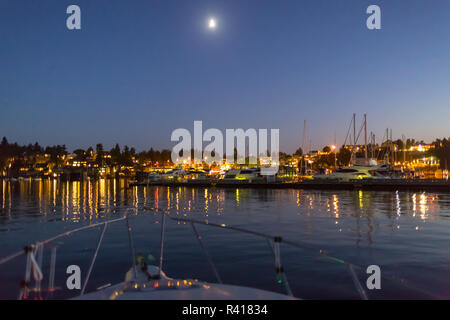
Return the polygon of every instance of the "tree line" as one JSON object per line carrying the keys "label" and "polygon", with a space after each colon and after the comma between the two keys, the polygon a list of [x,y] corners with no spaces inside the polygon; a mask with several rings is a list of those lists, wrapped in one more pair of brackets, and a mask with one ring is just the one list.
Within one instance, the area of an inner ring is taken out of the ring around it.
{"label": "tree line", "polygon": [[[105,151],[102,143],[96,145],[95,150],[91,147],[85,150],[80,148],[73,150],[74,157],[74,161],[93,161],[99,165],[115,165],[130,166],[134,165],[133,159],[137,160],[141,163],[145,162],[149,162],[161,164],[171,162],[171,151],[167,149],[157,150],[150,148],[148,151],[136,152],[135,148],[126,146],[122,148],[117,144],[108,151]],[[0,169],[6,169],[11,159],[13,159],[13,166],[28,165],[36,162],[37,157],[47,154],[50,156],[48,161],[56,166],[63,165],[63,158],[69,154],[65,145],[58,145],[42,147],[39,143],[24,145],[20,145],[17,143],[9,143],[5,136],[0,143]]]}
{"label": "tree line", "polygon": [[[168,149],[158,150],[151,148],[148,151],[136,152],[135,148],[126,145],[122,148],[117,144],[108,151],[104,150],[103,144],[99,143],[94,150],[91,146],[85,150],[80,148],[73,151],[76,161],[88,161],[95,158],[95,162],[99,165],[112,165],[131,166],[135,164],[133,160],[137,160],[138,163],[150,162],[154,164],[162,165],[167,163],[172,164],[171,159],[171,150]],[[5,169],[10,159],[14,158],[14,166],[34,163],[37,157],[46,154],[50,156],[49,161],[55,165],[58,166],[63,164],[63,156],[68,156],[66,145],[58,145],[42,147],[37,141],[35,144],[21,145],[14,143],[9,143],[5,136],[0,142],[0,169]],[[348,149],[342,147],[335,153],[330,153],[319,157],[315,164],[321,167],[333,167],[335,163],[341,166],[347,165],[350,161],[351,153]],[[436,139],[432,144],[436,147],[429,153],[439,159],[442,169],[447,169],[450,164],[450,138],[445,138],[441,139]],[[391,142],[401,150],[419,144],[426,144],[422,141],[417,141],[413,139],[407,139],[404,143],[401,139]],[[292,155],[299,156],[303,156],[303,150],[299,147]],[[290,155],[280,151],[280,160],[288,158]],[[386,151],[381,150],[376,157],[381,159]],[[330,148],[327,146],[323,148],[323,152],[331,152]],[[368,150],[373,146],[368,145]],[[363,155],[358,153],[357,156]]]}

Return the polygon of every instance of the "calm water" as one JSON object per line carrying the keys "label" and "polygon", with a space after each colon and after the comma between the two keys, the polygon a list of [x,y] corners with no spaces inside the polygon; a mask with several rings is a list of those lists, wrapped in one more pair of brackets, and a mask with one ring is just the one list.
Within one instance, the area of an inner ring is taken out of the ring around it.
{"label": "calm water", "polygon": [[[326,191],[193,188],[144,187],[126,188],[126,181],[102,180],[93,183],[44,181],[0,182],[0,258],[10,254],[31,242],[44,239],[70,229],[120,216],[128,209],[133,213],[130,219],[136,250],[157,261],[159,254],[160,215],[156,211],[167,210],[174,216],[187,217],[232,225],[283,237],[314,248],[323,249],[333,255],[364,267],[373,264],[380,265],[383,275],[406,281],[409,288],[389,279],[382,279],[382,290],[368,292],[372,299],[413,298],[450,298],[450,194],[399,192]],[[273,259],[265,240],[250,235],[204,226],[197,226],[224,282],[284,292],[275,279]],[[345,265],[331,261],[316,254],[282,245],[282,261],[295,296],[312,299],[322,298],[357,299],[357,294]],[[182,278],[187,277],[211,281],[215,279],[189,225],[168,220],[167,227],[164,269],[169,276]],[[129,268],[131,258],[124,221],[109,226],[87,289],[92,290],[102,285],[121,281]],[[58,247],[57,252],[56,285],[65,288],[66,266],[76,263],[86,272],[100,232],[96,228],[73,235],[55,243]],[[24,256],[0,266],[0,298],[16,298],[18,285],[24,274]],[[63,288],[53,297],[62,298],[75,296],[75,292]],[[48,276],[50,251],[46,249],[44,257],[44,274]],[[358,271],[359,278],[365,282],[367,275]]]}

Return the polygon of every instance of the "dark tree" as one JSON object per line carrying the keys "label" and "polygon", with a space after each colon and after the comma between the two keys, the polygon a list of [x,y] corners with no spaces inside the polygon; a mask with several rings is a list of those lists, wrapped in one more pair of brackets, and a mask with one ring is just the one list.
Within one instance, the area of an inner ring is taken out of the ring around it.
{"label": "dark tree", "polygon": [[339,165],[345,166],[349,164],[351,159],[351,151],[343,147],[339,150],[339,151],[336,156],[337,157],[337,161]]}
{"label": "dark tree", "polygon": [[294,154],[296,156],[302,156],[303,155],[303,151],[301,147],[297,149]]}

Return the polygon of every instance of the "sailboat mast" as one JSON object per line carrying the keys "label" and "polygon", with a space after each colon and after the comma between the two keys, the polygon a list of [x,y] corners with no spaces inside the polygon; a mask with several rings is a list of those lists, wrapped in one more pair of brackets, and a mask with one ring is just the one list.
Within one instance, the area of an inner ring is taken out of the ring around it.
{"label": "sailboat mast", "polygon": [[303,137],[302,148],[304,153],[306,150],[305,151],[306,141],[306,120],[304,120],[304,124]]}
{"label": "sailboat mast", "polygon": [[351,165],[354,164],[355,161],[354,161],[356,154],[356,120],[356,115],[357,114],[353,113],[353,119],[352,117],[353,127],[353,145],[351,154],[350,163]]}
{"label": "sailboat mast", "polygon": [[[303,155],[302,159],[305,159],[305,158],[306,154],[306,120],[304,120],[304,127],[303,134],[302,151]],[[304,167],[305,169],[305,174],[307,169],[307,164],[306,160],[305,161]],[[303,163],[303,160],[302,161]]]}
{"label": "sailboat mast", "polygon": [[375,135],[372,131],[371,134],[371,146],[372,144],[371,151],[371,157],[374,158],[375,158]]}
{"label": "sailboat mast", "polygon": [[365,159],[369,158],[368,157],[367,146],[367,118],[365,113],[364,116],[364,132],[365,148]]}
{"label": "sailboat mast", "polygon": [[386,161],[386,163],[389,163],[390,151],[389,133],[389,128],[386,128],[386,147],[387,153],[385,157]]}
{"label": "sailboat mast", "polygon": [[334,132],[334,151],[333,149],[334,157],[334,169],[336,172],[337,160],[337,155],[336,157],[337,150],[337,146],[336,133],[336,129]]}

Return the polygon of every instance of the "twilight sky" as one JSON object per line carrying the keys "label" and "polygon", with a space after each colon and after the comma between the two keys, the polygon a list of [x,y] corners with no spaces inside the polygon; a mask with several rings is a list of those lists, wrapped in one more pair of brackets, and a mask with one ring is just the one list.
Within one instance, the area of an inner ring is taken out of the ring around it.
{"label": "twilight sky", "polygon": [[[171,132],[178,127],[193,130],[193,120],[203,120],[203,128],[279,128],[281,151],[292,152],[302,143],[303,119],[307,120],[309,138],[313,148],[333,143],[335,131],[338,143],[343,143],[353,111],[361,119],[364,112],[368,115],[369,131],[374,131],[379,142],[386,127],[393,128],[394,137],[406,136],[430,141],[436,137],[450,136],[450,1],[354,0],[160,0],[132,1],[0,0],[0,135],[22,144],[37,141],[43,145],[66,144],[69,150],[79,147],[86,148],[100,142],[108,149],[115,144],[135,146],[138,151],[150,148],[171,148],[175,143],[170,141]],[[381,6],[382,29],[371,31],[366,28],[366,9],[371,3]],[[81,30],[70,31],[66,27],[66,7],[72,4],[81,6]],[[217,19],[217,30],[207,30],[207,20],[211,15]]]}

